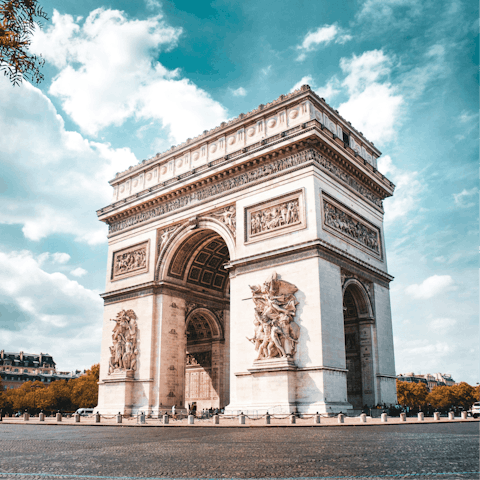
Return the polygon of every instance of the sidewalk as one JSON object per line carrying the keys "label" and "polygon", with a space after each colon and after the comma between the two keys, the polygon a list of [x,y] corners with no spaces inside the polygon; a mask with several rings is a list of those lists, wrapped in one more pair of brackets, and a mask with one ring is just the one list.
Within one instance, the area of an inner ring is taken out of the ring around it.
{"label": "sidewalk", "polygon": [[407,417],[406,422],[401,422],[399,417],[388,417],[388,422],[382,422],[380,418],[367,417],[367,423],[361,423],[360,417],[345,417],[344,422],[340,424],[337,417],[321,417],[321,424],[315,423],[314,415],[308,418],[296,418],[296,424],[290,424],[289,417],[276,418],[272,416],[270,425],[266,425],[264,416],[259,418],[245,417],[245,424],[241,425],[238,417],[220,417],[220,425],[215,425],[212,418],[206,419],[196,419],[194,425],[189,425],[186,418],[178,420],[169,417],[169,423],[164,425],[162,419],[145,418],[145,424],[139,424],[136,416],[123,418],[121,424],[116,423],[116,416],[101,416],[101,423],[96,423],[93,416],[81,417],[79,424],[75,422],[73,417],[64,417],[61,422],[57,422],[55,417],[47,417],[41,423],[37,417],[32,417],[26,422],[22,418],[4,417],[0,424],[61,426],[65,425],[77,427],[85,426],[136,427],[144,428],[153,427],[163,427],[167,428],[184,427],[192,428],[203,427],[220,428],[224,427],[235,428],[262,428],[289,427],[293,428],[306,427],[360,427],[398,425],[454,423],[480,423],[480,419],[469,418],[464,420],[457,416],[454,421],[442,416],[439,421],[430,416],[423,421],[418,421],[417,417]]}

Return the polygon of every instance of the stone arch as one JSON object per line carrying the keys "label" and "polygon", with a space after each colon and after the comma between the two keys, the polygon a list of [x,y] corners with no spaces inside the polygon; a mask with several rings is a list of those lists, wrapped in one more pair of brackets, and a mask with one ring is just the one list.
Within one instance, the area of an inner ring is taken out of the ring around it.
{"label": "stone arch", "polygon": [[224,332],[222,324],[220,323],[215,314],[208,309],[204,307],[197,307],[187,314],[185,321],[185,326],[187,330],[190,323],[197,316],[202,316],[205,321],[207,322],[211,332],[211,340],[224,340]]}
{"label": "stone arch", "polygon": [[362,282],[355,278],[351,278],[346,280],[343,286],[342,293],[342,298],[346,298],[345,297],[347,290],[351,293],[356,306],[358,318],[374,318],[373,310],[371,301],[370,296],[366,288]]}
{"label": "stone arch", "polygon": [[221,222],[213,218],[205,216],[206,217],[195,217],[183,223],[176,226],[170,227],[172,232],[164,243],[159,246],[159,253],[155,269],[155,281],[164,280],[167,276],[168,269],[174,257],[190,238],[201,231],[208,231],[216,233],[221,238],[228,248],[229,260],[235,259],[235,239],[230,230]]}

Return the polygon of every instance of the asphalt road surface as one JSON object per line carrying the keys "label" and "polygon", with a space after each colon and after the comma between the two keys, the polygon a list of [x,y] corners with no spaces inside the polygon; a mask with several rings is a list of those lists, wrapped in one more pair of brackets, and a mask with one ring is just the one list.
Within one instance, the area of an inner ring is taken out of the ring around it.
{"label": "asphalt road surface", "polygon": [[0,424],[0,479],[102,479],[225,478],[303,478],[307,477],[335,479],[347,478],[394,479],[416,477],[435,479],[479,480],[479,423],[466,423],[327,428],[188,428],[145,428],[53,426]]}

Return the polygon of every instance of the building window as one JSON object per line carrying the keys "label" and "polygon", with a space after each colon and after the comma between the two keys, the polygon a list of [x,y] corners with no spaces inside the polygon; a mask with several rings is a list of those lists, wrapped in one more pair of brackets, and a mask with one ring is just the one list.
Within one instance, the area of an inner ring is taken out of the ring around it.
{"label": "building window", "polygon": [[15,371],[13,372],[18,372],[18,368],[17,368],[13,370]]}
{"label": "building window", "polygon": [[24,369],[23,373],[24,371],[24,373],[28,373],[28,369]]}

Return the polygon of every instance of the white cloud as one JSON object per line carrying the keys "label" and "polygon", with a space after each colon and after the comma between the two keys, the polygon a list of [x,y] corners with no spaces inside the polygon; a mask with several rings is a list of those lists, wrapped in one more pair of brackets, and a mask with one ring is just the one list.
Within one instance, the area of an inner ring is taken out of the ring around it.
{"label": "white cloud", "polygon": [[455,319],[449,318],[436,318],[432,320],[431,320],[429,324],[430,329],[435,329],[440,331],[444,331],[449,330],[456,326],[457,322]]}
{"label": "white cloud", "polygon": [[398,93],[396,88],[387,81],[383,81],[390,73],[392,59],[380,50],[364,52],[360,57],[353,55],[350,59],[342,58],[340,62],[341,69],[346,76],[341,84],[349,95],[349,99],[340,105],[338,109],[342,116],[348,119],[358,130],[363,131],[368,139],[375,142],[386,143],[394,138],[396,122],[400,116],[403,102],[402,95]]}
{"label": "white cloud", "polygon": [[59,264],[63,264],[67,263],[70,259],[71,258],[69,254],[61,252],[50,253],[48,252],[44,252],[38,256],[38,261],[39,265],[43,265],[46,262],[50,260],[52,263]]}
{"label": "white cloud", "polygon": [[309,75],[310,76],[306,76],[302,77],[302,79],[295,84],[290,91],[290,93],[298,89],[305,84],[307,84],[311,86],[313,86],[313,77]]}
{"label": "white cloud", "polygon": [[449,275],[434,275],[424,280],[421,284],[412,284],[406,288],[406,293],[417,299],[429,299],[435,296],[448,291],[452,289],[454,283],[453,278]]}
{"label": "white cloud", "polygon": [[247,91],[242,87],[237,88],[239,89],[232,90],[232,95],[235,96],[245,96],[247,95]]}
{"label": "white cloud", "polygon": [[475,206],[477,202],[478,193],[479,191],[477,187],[475,187],[469,190],[463,189],[459,194],[453,194],[454,200],[457,207],[463,208],[467,208]]}
{"label": "white cloud", "polygon": [[479,113],[468,112],[467,110],[463,110],[460,116],[459,117],[460,122],[463,123],[467,123],[478,122]]}
{"label": "white cloud", "polygon": [[378,170],[395,183],[395,191],[393,197],[385,200],[384,209],[385,207],[385,223],[391,224],[401,218],[405,218],[409,212],[418,209],[419,198],[426,187],[426,182],[420,181],[418,172],[405,170],[399,168],[395,166],[390,156],[386,155],[378,158]]}
{"label": "white cloud", "polygon": [[338,78],[335,76],[329,80],[325,86],[316,89],[316,93],[322,98],[326,99],[327,102],[331,102],[333,98],[341,92],[341,86]]}
{"label": "white cloud", "polygon": [[63,108],[86,134],[95,135],[104,128],[113,125],[120,126],[129,118],[158,121],[161,126],[167,128],[172,140],[178,143],[218,124],[226,118],[226,112],[222,105],[212,99],[209,94],[185,78],[180,78],[180,71],[167,69],[155,59],[162,50],[168,50],[174,47],[183,30],[166,25],[160,14],[144,20],[129,20],[123,12],[100,8],[91,12],[83,23],[68,15],[62,15],[54,11],[51,27],[36,33],[32,45],[33,53],[44,52],[45,59],[60,70],[50,86],[50,93],[61,100]]}
{"label": "white cloud", "polygon": [[13,350],[20,350],[36,352],[48,351],[64,369],[65,362],[71,368],[87,367],[98,360],[100,345],[103,303],[97,292],[87,289],[75,281],[58,272],[48,273],[42,269],[39,260],[28,250],[18,252],[0,252],[0,306],[10,306],[0,314],[0,334],[3,343]]}
{"label": "white cloud", "polygon": [[88,273],[87,270],[84,269],[80,267],[77,267],[77,268],[71,271],[70,274],[76,277],[81,277],[87,274]]}
{"label": "white cloud", "polygon": [[301,45],[297,46],[297,48],[300,52],[296,60],[301,61],[305,60],[306,56],[306,53],[314,50],[322,45],[327,45],[333,41],[336,43],[343,44],[352,39],[352,35],[346,34],[336,23],[331,25],[324,25],[313,31],[307,33]]}
{"label": "white cloud", "polygon": [[[117,173],[138,161],[129,149],[112,149],[109,144],[88,141],[76,132],[66,131],[63,121],[48,98],[43,95],[40,90],[25,82],[19,88],[13,89],[6,80],[0,80],[0,131],[9,141],[4,143],[0,152],[0,160],[5,178],[12,179],[9,189],[2,194],[2,208],[0,212],[0,223],[21,225],[25,237],[32,240],[39,240],[53,234],[70,234],[77,240],[91,244],[106,242],[106,227],[96,220],[95,210],[111,202],[111,189],[107,182]],[[50,258],[58,262],[65,257]]]}

